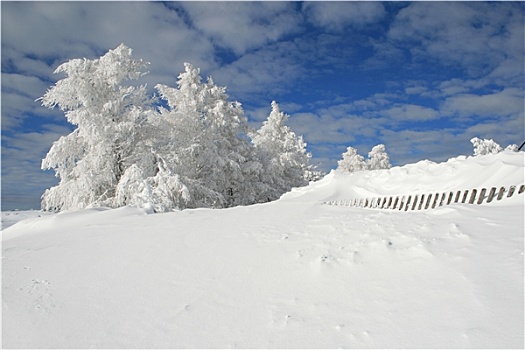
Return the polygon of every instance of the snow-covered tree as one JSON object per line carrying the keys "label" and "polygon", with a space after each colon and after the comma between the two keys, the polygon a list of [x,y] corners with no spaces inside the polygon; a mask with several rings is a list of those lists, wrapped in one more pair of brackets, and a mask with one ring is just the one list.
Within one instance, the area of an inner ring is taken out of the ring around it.
{"label": "snow-covered tree", "polygon": [[356,149],[352,147],[348,147],[345,153],[342,154],[342,159],[338,161],[338,170],[345,172],[351,173],[359,171],[366,170],[367,168],[367,164],[365,160],[362,156],[358,154]]}
{"label": "snow-covered tree", "polygon": [[391,168],[389,157],[383,144],[375,145],[368,154],[368,159],[366,159],[362,156],[358,154],[356,149],[352,147],[348,147],[345,153],[342,154],[342,159],[338,161],[338,170],[350,173],[366,170],[374,170],[387,169]]}
{"label": "snow-covered tree", "polygon": [[248,123],[240,102],[229,102],[226,88],[217,86],[210,77],[203,83],[199,69],[186,62],[184,72],[180,74],[176,89],[162,84],[155,86],[161,98],[167,102],[167,107],[153,108],[153,99],[148,97],[145,87],[124,85],[127,80],[137,79],[144,74],[147,63],[131,57],[132,50],[123,44],[98,59],[75,59],[61,65],[55,73],[65,73],[66,77],[55,84],[41,99],[43,105],[52,108],[57,106],[64,111],[68,121],[77,126],[73,132],[54,143],[42,164],[42,169],[54,169],[60,180],[58,185],[47,190],[42,197],[42,209],[56,211],[98,206],[118,207],[128,205],[147,207],[157,212],[190,207],[225,207],[250,204],[277,198],[292,187],[307,184],[305,177],[314,174],[308,164],[310,156],[306,151],[304,141],[283,124],[287,116],[280,112],[276,103],[269,119],[261,129],[255,141],[250,140]]}
{"label": "snow-covered tree", "polygon": [[519,148],[517,144],[512,144],[508,145],[505,149],[507,151],[518,152]]}
{"label": "snow-covered tree", "polygon": [[277,103],[274,100],[271,105],[272,110],[268,118],[263,124],[261,128],[251,135],[253,143],[257,149],[264,168],[261,181],[265,186],[265,191],[259,192],[259,201],[265,201],[277,199],[284,193],[295,187],[303,186],[309,183],[307,177],[312,171],[310,164],[311,154],[306,151],[306,144],[301,136],[297,135],[285,124],[289,116],[285,113],[281,112]]}
{"label": "snow-covered tree", "polygon": [[248,126],[242,107],[239,102],[229,102],[225,87],[216,86],[210,77],[206,83],[202,82],[199,69],[185,62],[185,72],[179,75],[178,88],[174,88],[160,84],[156,86],[162,98],[167,101],[169,109],[161,109],[161,117],[172,126],[171,143],[164,150],[163,154],[168,157],[176,172],[181,175],[189,189],[192,199],[192,206],[204,206],[221,207],[253,203],[254,191],[250,190],[252,174],[262,170],[261,166],[253,159],[253,150],[246,135]]}
{"label": "snow-covered tree", "polygon": [[188,187],[180,180],[179,174],[173,174],[165,162],[158,162],[158,170],[154,176],[147,176],[140,167],[134,164],[126,170],[118,185],[116,190],[115,203],[117,207],[128,205],[149,208],[155,212],[163,212],[175,209],[184,209],[191,198]]}
{"label": "snow-covered tree", "polygon": [[309,182],[315,182],[321,180],[326,174],[325,172],[319,169],[317,165],[310,164],[305,172],[305,179]]}
{"label": "snow-covered tree", "polygon": [[473,145],[474,149],[474,156],[477,156],[491,154],[496,154],[502,151],[502,150],[501,146],[491,139],[483,139],[483,140],[476,137],[475,137],[470,140],[470,141]]}
{"label": "snow-covered tree", "polygon": [[370,170],[388,169],[392,167],[390,163],[388,154],[386,152],[386,147],[382,144],[378,144],[372,148],[372,149],[368,154],[369,159],[367,161],[367,169]]}
{"label": "snow-covered tree", "polygon": [[50,108],[59,107],[64,113],[70,123],[77,126],[73,132],[55,142],[42,163],[42,169],[53,169],[60,180],[58,185],[47,190],[42,197],[42,209],[49,210],[77,209],[95,205],[112,205],[116,187],[123,174],[134,163],[148,161],[139,150],[143,146],[139,127],[147,118],[149,111],[145,106],[147,99],[145,87],[125,86],[124,81],[138,78],[144,74],[147,63],[141,60],[136,60],[131,57],[132,50],[123,44],[98,59],[74,59],[59,66],[54,73],[63,73],[67,76],[55,84],[41,99],[43,105]]}

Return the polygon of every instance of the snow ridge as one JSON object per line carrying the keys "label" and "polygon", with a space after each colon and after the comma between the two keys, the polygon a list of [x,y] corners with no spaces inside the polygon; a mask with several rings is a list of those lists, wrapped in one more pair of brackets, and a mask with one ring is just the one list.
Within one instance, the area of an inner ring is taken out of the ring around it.
{"label": "snow ridge", "polygon": [[2,347],[7,348],[400,348],[522,348],[524,343],[524,197],[517,187],[511,197],[498,198],[495,190],[490,204],[471,205],[467,203],[406,212],[321,205],[325,202],[354,198],[390,197],[395,194],[448,193],[458,188],[490,189],[490,185],[524,184],[523,153],[505,153],[453,160],[439,164],[426,161],[391,169],[348,174],[334,172],[308,186],[294,189],[274,202],[224,209],[191,209],[150,215],[144,208],[123,207],[116,209],[95,208],[56,214],[37,212],[5,216],[12,223],[19,218],[27,218],[2,231]]}

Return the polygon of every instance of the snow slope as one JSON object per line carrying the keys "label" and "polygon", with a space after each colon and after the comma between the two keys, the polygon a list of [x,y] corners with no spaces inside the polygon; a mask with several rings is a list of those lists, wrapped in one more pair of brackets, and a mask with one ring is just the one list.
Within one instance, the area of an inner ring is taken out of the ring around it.
{"label": "snow slope", "polygon": [[[381,194],[400,194],[522,184],[524,180],[524,153],[504,152],[497,155],[453,159],[441,165],[425,161],[393,169],[344,175],[333,172],[322,180],[304,188],[295,189],[273,203],[219,210],[201,209],[150,215],[145,210],[127,207],[113,210],[94,209],[49,215],[38,213],[2,213],[2,220],[9,225],[3,232],[3,347],[50,348],[424,348],[524,348],[524,194],[482,205],[457,204],[432,210],[407,212],[328,206],[325,201]],[[16,223],[13,217],[30,217]]]}

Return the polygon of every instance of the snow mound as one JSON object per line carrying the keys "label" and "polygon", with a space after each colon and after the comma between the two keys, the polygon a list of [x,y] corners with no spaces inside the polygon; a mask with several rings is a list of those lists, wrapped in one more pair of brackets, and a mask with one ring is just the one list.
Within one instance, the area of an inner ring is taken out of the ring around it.
{"label": "snow mound", "polygon": [[298,198],[304,196],[309,200],[328,201],[344,200],[350,198],[366,198],[391,195],[404,195],[463,190],[475,188],[507,187],[524,184],[524,152],[504,151],[498,154],[492,154],[474,157],[459,156],[442,163],[436,163],[426,160],[415,163],[383,170],[364,171],[346,174],[334,170],[322,180],[307,187],[298,189],[286,194],[281,198],[286,199]]}
{"label": "snow mound", "polygon": [[218,210],[200,209],[150,215],[146,210],[129,207],[111,210],[95,209],[36,216],[34,212],[3,231],[3,347],[8,348],[521,348],[524,342],[524,248],[523,194],[506,206],[451,206],[423,212],[376,211],[322,205],[322,201],[359,195],[409,193],[523,183],[523,154],[506,152],[496,155],[453,159],[439,165],[428,161],[386,170],[345,175],[334,172],[307,187],[298,188],[272,203]]}

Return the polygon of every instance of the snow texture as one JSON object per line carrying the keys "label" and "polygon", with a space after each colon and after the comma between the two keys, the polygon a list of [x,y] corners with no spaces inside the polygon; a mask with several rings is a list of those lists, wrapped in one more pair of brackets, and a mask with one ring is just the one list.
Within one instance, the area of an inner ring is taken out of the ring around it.
{"label": "snow texture", "polygon": [[3,348],[13,348],[522,348],[524,344],[524,220],[524,195],[477,206],[460,204],[422,212],[381,211],[322,205],[326,201],[357,197],[524,184],[524,158],[521,152],[504,151],[497,154],[455,158],[440,164],[427,161],[389,169],[346,174],[334,171],[320,181],[291,191],[272,203],[224,209],[196,209],[149,215],[147,210],[129,207],[114,209],[95,208],[54,214],[38,212],[3,212]]}

